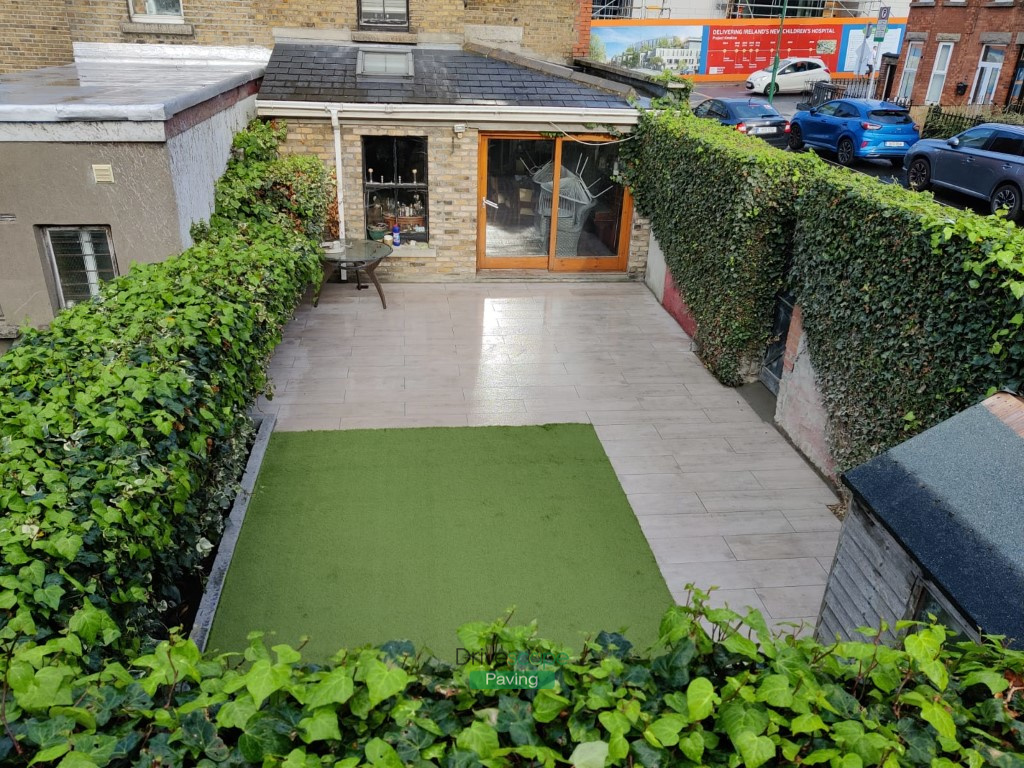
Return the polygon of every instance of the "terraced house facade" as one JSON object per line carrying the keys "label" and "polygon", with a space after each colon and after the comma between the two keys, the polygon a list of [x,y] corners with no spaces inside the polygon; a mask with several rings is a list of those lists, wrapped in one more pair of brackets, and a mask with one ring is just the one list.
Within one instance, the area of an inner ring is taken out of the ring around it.
{"label": "terraced house facade", "polygon": [[[0,10],[0,90],[0,139],[19,151],[18,177],[60,180],[59,168],[38,172],[31,166],[70,152],[84,193],[129,210],[137,198],[154,199],[145,189],[146,178],[125,177],[122,165],[97,162],[95,150],[109,141],[134,143],[131,157],[185,129],[192,117],[176,117],[175,127],[140,136],[139,120],[167,121],[187,107],[198,121],[226,103],[249,105],[253,114],[288,121],[286,152],[314,152],[336,171],[341,237],[380,239],[397,228],[402,242],[379,273],[393,280],[474,280],[487,270],[616,273],[639,278],[644,272],[650,230],[634,213],[629,193],[618,181],[618,143],[637,119],[635,85],[615,83],[571,67],[589,47],[590,3],[577,0],[74,0],[9,0]],[[67,214],[26,209],[22,201],[47,197],[17,189],[6,190],[17,253],[6,255],[0,245],[0,261],[17,261],[22,282],[1,300],[15,322],[42,322],[67,303],[60,297],[69,258],[92,292],[98,280],[123,272],[131,261],[158,260],[189,244],[188,224],[209,212],[162,181],[178,233],[151,252],[140,252],[138,230],[129,237],[113,213]],[[54,229],[102,234],[103,270],[82,245],[57,255],[49,232]],[[182,169],[181,146],[218,172],[228,152],[179,140],[171,165]],[[25,141],[60,144],[60,152],[37,154]],[[204,74],[190,96],[182,97],[190,69]],[[159,222],[160,205],[146,207]],[[250,74],[246,85],[238,80],[239,70]],[[31,307],[17,297],[36,296]],[[150,86],[167,85],[159,95]]]}

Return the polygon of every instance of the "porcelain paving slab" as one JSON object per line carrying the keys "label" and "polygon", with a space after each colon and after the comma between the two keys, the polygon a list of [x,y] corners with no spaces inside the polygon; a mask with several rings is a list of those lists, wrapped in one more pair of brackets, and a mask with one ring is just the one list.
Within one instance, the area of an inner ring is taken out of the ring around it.
{"label": "porcelain paving slab", "polygon": [[305,301],[288,327],[269,369],[277,394],[259,407],[279,414],[278,429],[286,430],[593,423],[676,600],[686,600],[688,582],[706,590],[716,585],[710,602],[742,612],[747,605],[763,611],[770,624],[792,621],[813,625],[840,526],[827,507],[836,502],[832,491],[773,426],[764,423],[736,391],[715,381],[694,353],[692,342],[643,285],[635,283],[537,282],[496,281],[481,283],[392,283],[387,286],[389,307],[345,284],[327,284],[316,310]]}

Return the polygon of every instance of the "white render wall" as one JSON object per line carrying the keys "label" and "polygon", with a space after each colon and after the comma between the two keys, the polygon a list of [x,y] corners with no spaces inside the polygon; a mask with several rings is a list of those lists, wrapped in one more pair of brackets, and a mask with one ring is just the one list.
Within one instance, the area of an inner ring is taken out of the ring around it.
{"label": "white render wall", "polygon": [[252,95],[168,140],[167,145],[172,180],[177,204],[178,224],[183,249],[193,244],[189,230],[193,222],[208,220],[214,205],[214,184],[226,167],[233,135],[244,127],[256,114],[256,96]]}

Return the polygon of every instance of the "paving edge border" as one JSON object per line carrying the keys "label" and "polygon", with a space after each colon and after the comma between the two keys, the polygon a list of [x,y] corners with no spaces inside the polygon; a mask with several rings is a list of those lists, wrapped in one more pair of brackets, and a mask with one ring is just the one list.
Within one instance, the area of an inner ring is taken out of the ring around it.
{"label": "paving edge border", "polygon": [[200,651],[205,651],[211,629],[217,610],[227,574],[255,485],[276,420],[276,414],[271,413],[263,415],[259,422],[257,432],[237,494],[226,522],[224,530],[189,637],[198,647]]}

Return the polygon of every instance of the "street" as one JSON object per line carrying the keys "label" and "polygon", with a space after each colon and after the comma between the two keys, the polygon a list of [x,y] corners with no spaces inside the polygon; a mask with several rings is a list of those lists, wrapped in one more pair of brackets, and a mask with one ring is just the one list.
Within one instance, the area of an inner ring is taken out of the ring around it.
{"label": "street", "polygon": [[[754,94],[746,89],[743,82],[735,83],[716,83],[696,84],[690,98],[691,108],[708,98],[740,98],[747,96],[765,101],[764,95]],[[885,183],[905,185],[906,175],[904,170],[895,168],[886,160],[875,160],[864,159],[856,161],[851,170],[876,178]],[[938,203],[961,209],[971,209],[983,215],[989,214],[988,202],[945,190],[932,190]],[[780,114],[790,119],[798,110],[797,104],[804,98],[801,94],[778,94],[773,101],[773,105]],[[834,157],[825,152],[818,152],[819,156],[825,161],[838,166]]]}

